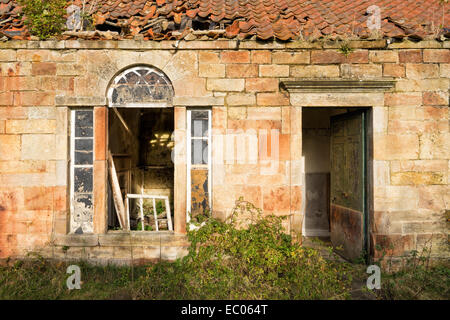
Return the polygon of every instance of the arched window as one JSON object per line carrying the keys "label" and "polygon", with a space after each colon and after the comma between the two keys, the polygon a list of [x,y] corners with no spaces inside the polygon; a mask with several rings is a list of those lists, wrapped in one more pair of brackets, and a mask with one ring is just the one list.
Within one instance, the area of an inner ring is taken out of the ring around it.
{"label": "arched window", "polygon": [[172,86],[169,79],[159,70],[146,66],[137,66],[126,70],[119,74],[114,80],[110,86],[108,93],[109,107],[170,107],[172,104],[172,99],[174,94]]}

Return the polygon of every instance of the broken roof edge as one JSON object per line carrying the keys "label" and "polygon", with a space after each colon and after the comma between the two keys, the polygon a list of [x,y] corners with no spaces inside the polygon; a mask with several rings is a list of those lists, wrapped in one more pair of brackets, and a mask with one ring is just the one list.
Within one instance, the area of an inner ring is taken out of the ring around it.
{"label": "broken roof edge", "polygon": [[[450,19],[450,13],[447,0],[392,0],[388,2],[380,0],[374,0],[368,5],[365,0],[337,0],[333,1],[311,0],[290,0],[286,1],[266,0],[239,1],[235,0],[115,0],[102,1],[94,0],[72,0],[67,3],[68,30],[109,30],[118,34],[112,38],[131,39],[136,36],[149,40],[205,40],[222,38],[240,40],[256,37],[261,40],[278,39],[282,41],[305,39],[309,41],[324,38],[336,39],[355,36],[364,39],[375,37],[381,38],[405,38],[420,40],[425,40],[450,38],[450,30],[446,24]],[[17,0],[0,0],[0,34],[11,39],[32,39],[25,24],[22,9]],[[63,40],[81,37],[65,34]],[[90,19],[80,19],[86,13],[85,8]]]}
{"label": "broken roof edge", "polygon": [[12,40],[0,42],[0,49],[50,49],[54,50],[75,49],[89,49],[96,50],[111,49],[134,50],[237,50],[241,49],[270,50],[284,49],[288,50],[305,49],[337,49],[341,48],[344,42],[349,48],[356,49],[433,49],[450,48],[450,40],[441,41],[433,40],[410,41],[406,40],[399,42],[393,42],[389,39],[371,40],[328,41],[316,41],[312,42],[304,41],[298,41],[284,42],[280,41],[238,40],[217,40],[213,41],[195,40],[191,41],[181,40],[167,40],[163,41],[149,40],[133,40],[129,39],[119,40],[85,40],[78,39],[74,40],[47,40],[43,41],[25,40]]}
{"label": "broken roof edge", "polygon": [[[290,43],[293,42],[308,42],[339,41],[343,42],[352,41],[367,41],[384,40],[392,42],[397,42],[410,41],[414,42],[427,41],[443,41],[450,40],[450,28],[445,28],[446,32],[420,37],[413,35],[395,36],[391,36],[375,32],[367,36],[347,35],[322,35],[315,37],[305,37],[301,36],[283,39],[274,36],[264,39],[256,35],[241,37],[238,36],[230,37],[225,36],[227,30],[212,30],[204,31],[200,30],[186,29],[182,32],[178,31],[171,31],[159,37],[147,37],[142,34],[124,36],[115,31],[103,31],[99,30],[83,31],[64,31],[59,35],[48,39],[53,41],[70,40],[126,40],[149,41],[222,41],[231,40],[241,42],[245,41],[272,42]],[[21,36],[11,36],[5,31],[0,29],[0,42],[16,40],[43,41],[36,36],[33,36],[28,33]]]}

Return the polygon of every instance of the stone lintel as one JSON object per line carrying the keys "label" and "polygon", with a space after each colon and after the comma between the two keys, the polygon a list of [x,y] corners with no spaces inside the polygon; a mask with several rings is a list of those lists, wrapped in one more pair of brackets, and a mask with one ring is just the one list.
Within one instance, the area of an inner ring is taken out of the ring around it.
{"label": "stone lintel", "polygon": [[351,93],[347,92],[335,92],[307,93],[303,92],[303,93],[298,92],[290,94],[290,101],[293,106],[310,107],[365,107],[384,106],[384,92],[355,92]]}
{"label": "stone lintel", "polygon": [[293,80],[282,80],[280,84],[281,88],[290,92],[290,93],[301,92],[316,92],[320,93],[339,92],[363,92],[386,91],[391,90],[395,85],[395,80],[348,80],[344,79],[332,80],[303,80],[295,79]]}
{"label": "stone lintel", "polygon": [[174,106],[191,106],[200,107],[205,106],[203,107],[216,106],[223,106],[224,104],[224,97],[174,97],[173,102]]}
{"label": "stone lintel", "polygon": [[96,97],[78,96],[74,97],[68,96],[56,96],[55,101],[56,106],[59,107],[75,107],[79,106],[80,107],[99,106],[103,106],[107,104],[106,97]]}

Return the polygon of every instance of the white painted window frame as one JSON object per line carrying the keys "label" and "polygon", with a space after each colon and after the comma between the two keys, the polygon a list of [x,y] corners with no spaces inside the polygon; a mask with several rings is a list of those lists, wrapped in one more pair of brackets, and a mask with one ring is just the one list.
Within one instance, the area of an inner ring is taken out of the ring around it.
{"label": "white painted window frame", "polygon": [[[75,194],[74,189],[74,174],[75,168],[92,168],[93,174],[93,181],[95,177],[94,173],[95,151],[95,113],[93,109],[87,108],[71,108],[70,111],[70,157],[69,161],[70,175],[70,222],[69,229],[72,230],[73,223],[73,219],[75,214],[74,203],[74,198]],[[93,136],[85,138],[79,136],[78,139],[85,140],[92,139],[93,143],[93,165],[75,165],[75,115],[76,111],[91,111],[93,115]],[[92,201],[93,207],[95,202],[95,193],[93,189],[92,193]],[[94,189],[94,180],[93,182],[93,187]],[[68,233],[73,233],[72,231]]]}
{"label": "white painted window frame", "polygon": [[[201,168],[208,168],[208,186],[209,206],[212,211],[212,144],[212,108],[191,108],[187,110],[187,133],[186,137],[187,149],[187,190],[186,213],[186,221],[188,225],[190,222],[190,215],[189,215],[191,208],[191,169],[196,167]],[[196,137],[192,137],[191,130],[191,123],[192,119],[191,115],[193,111],[208,111],[208,136],[206,139],[202,137],[200,138]],[[192,139],[207,140],[208,144],[208,165],[192,165],[192,161],[191,146]]]}
{"label": "white painted window frame", "polygon": [[144,194],[126,194],[126,205],[128,224],[128,231],[130,231],[130,208],[129,199],[138,199],[140,202],[140,214],[142,222],[142,230],[140,231],[145,231],[144,221],[143,204],[144,199],[151,199],[153,205],[155,224],[156,228],[156,232],[159,232],[159,227],[156,209],[156,200],[163,200],[165,203],[167,219],[168,227],[168,231],[173,231],[173,227],[171,215],[171,210],[170,206],[169,197],[167,196],[150,195]]}

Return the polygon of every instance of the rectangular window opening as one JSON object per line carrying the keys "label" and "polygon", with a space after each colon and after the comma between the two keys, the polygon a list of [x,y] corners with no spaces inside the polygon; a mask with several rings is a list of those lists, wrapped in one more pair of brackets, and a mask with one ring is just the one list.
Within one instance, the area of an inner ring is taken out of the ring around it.
{"label": "rectangular window opening", "polygon": [[187,222],[201,222],[211,215],[211,125],[212,109],[190,109],[187,113],[188,137],[187,142],[188,150],[187,154],[188,158],[187,179],[188,188]]}
{"label": "rectangular window opening", "polygon": [[71,201],[70,233],[81,234],[93,232],[94,196],[93,192],[94,148],[94,113],[92,109],[71,109],[71,129],[70,144],[71,148],[70,167],[71,187],[70,185]]}
{"label": "rectangular window opening", "polygon": [[[172,154],[174,147],[173,135],[174,127],[174,113],[173,108],[109,108],[108,119],[108,150],[111,155],[114,166],[114,173],[117,178],[117,186],[111,185],[111,172],[108,172],[108,229],[112,231],[122,229],[126,231],[139,232],[173,231],[174,214],[173,210],[174,188],[174,164],[172,160]],[[121,226],[116,208],[116,201],[122,201],[124,214],[125,226]]]}

